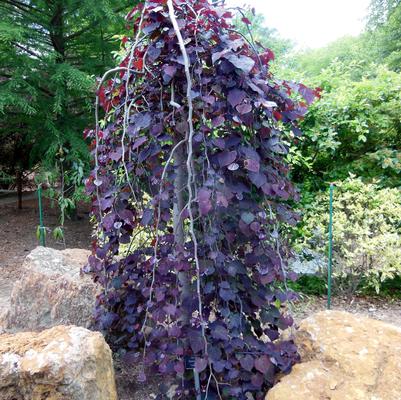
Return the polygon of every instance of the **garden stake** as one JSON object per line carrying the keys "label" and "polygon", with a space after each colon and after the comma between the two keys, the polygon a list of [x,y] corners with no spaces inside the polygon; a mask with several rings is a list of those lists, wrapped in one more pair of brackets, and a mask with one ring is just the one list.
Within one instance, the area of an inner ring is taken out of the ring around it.
{"label": "garden stake", "polygon": [[184,359],[185,364],[185,368],[188,370],[192,370],[194,375],[194,380],[196,395],[196,400],[203,400],[203,397],[201,393],[201,389],[199,373],[196,371],[195,366],[195,357],[187,356]]}
{"label": "garden stake", "polygon": [[39,215],[40,222],[39,231],[40,245],[44,247],[46,246],[45,239],[45,234],[44,230],[45,228],[43,225],[43,218],[42,199],[42,188],[43,187],[39,186],[38,191]]}
{"label": "garden stake", "polygon": [[330,185],[330,207],[329,214],[330,212],[329,223],[329,237],[328,260],[328,290],[327,309],[329,310],[331,309],[331,305],[332,273],[332,261],[333,227],[333,201],[334,185],[332,182]]}

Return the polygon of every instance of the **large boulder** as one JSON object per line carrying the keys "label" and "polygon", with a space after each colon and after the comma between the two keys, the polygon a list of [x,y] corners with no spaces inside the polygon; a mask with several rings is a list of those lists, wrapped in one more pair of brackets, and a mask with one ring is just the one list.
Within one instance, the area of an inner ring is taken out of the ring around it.
{"label": "large boulder", "polygon": [[302,321],[295,337],[295,341],[300,351],[302,362],[294,367],[292,372],[281,380],[266,396],[266,400],[401,400],[401,329],[391,325],[364,317],[357,316],[345,312],[333,311],[321,312]]}
{"label": "large boulder", "polygon": [[60,251],[51,248],[37,247],[27,256],[23,266],[23,271],[21,279],[15,282],[12,290],[9,308],[0,320],[0,327],[5,332],[28,331],[37,331],[60,325],[74,325],[88,328],[92,326],[94,306],[98,289],[89,276],[82,275],[81,268],[86,264],[90,251],[78,249],[71,249]]}
{"label": "large boulder", "polygon": [[0,400],[117,400],[111,351],[100,333],[90,331],[80,327],[68,326],[60,326],[38,333],[24,333],[0,335]]}

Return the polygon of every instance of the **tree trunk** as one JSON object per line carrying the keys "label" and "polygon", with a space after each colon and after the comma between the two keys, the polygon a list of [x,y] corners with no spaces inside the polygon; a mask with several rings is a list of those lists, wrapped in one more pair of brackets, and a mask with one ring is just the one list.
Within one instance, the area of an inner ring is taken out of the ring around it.
{"label": "tree trunk", "polygon": [[[182,212],[186,204],[184,197],[186,182],[186,172],[184,146],[182,145],[177,148],[175,153],[174,162],[176,169],[176,176],[174,182],[174,191],[176,200],[173,211],[173,218],[175,242],[177,253],[183,251],[185,243],[185,236],[183,223]],[[182,307],[182,322],[186,325],[188,325],[190,321],[189,305],[191,300],[191,289],[189,275],[187,271],[181,271],[178,275],[179,282],[181,286],[180,303]]]}
{"label": "tree trunk", "polygon": [[63,2],[58,2],[54,4],[54,5],[52,18],[50,22],[50,38],[53,46],[55,50],[59,56],[56,61],[57,63],[61,63],[65,61],[65,48],[64,25],[64,16],[63,18],[64,11]]}
{"label": "tree trunk", "polygon": [[23,185],[23,174],[21,170],[18,170],[16,174],[16,183],[17,189],[18,205],[18,209],[21,210],[22,208],[22,203],[23,191],[22,193]]}

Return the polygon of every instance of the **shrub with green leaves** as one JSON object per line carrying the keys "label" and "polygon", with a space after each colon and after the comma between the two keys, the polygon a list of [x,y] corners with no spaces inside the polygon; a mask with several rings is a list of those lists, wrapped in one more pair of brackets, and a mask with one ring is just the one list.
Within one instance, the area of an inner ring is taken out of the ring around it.
{"label": "shrub with green leaves", "polygon": [[[361,178],[351,177],[336,184],[334,196],[334,221],[333,230],[334,240],[333,251],[334,275],[340,288],[353,293],[360,286],[372,287],[379,293],[383,283],[401,275],[401,190],[393,188],[382,189],[373,183],[364,183]],[[321,254],[327,254],[327,233],[329,217],[329,196],[327,192],[317,195],[314,201],[306,207],[303,224],[300,229],[302,234],[297,240],[298,251],[306,248]]]}

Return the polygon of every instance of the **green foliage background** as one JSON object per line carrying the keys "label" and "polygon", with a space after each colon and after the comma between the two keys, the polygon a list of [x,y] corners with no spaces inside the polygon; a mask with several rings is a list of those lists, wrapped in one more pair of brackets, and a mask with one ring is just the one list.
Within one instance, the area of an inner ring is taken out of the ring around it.
{"label": "green foliage background", "polygon": [[[56,0],[52,1],[38,0],[0,0],[0,170],[8,176],[31,170],[39,171],[39,180],[49,182],[62,180],[61,206],[75,203],[82,196],[82,182],[89,168],[89,157],[88,146],[83,137],[83,130],[93,124],[93,108],[96,78],[114,64],[112,51],[118,50],[119,43],[112,36],[124,31],[124,15],[136,3],[130,0]],[[67,204],[65,198],[72,199]]]}
{"label": "green foliage background", "polygon": [[[393,284],[397,286],[401,272],[399,261],[401,211],[401,72],[401,2],[397,0],[372,0],[366,30],[357,37],[344,37],[322,48],[297,52],[291,44],[283,47],[281,38],[260,26],[253,31],[264,45],[280,49],[275,63],[276,75],[322,89],[322,98],[312,106],[302,124],[303,135],[290,150],[289,159],[292,165],[292,176],[301,189],[302,199],[299,211],[303,216],[302,222],[293,233],[294,242],[299,253],[304,249],[315,251],[321,257],[327,253],[328,187],[330,182],[337,182],[334,221],[336,280],[337,288],[349,291],[372,289],[377,292]],[[316,293],[320,293],[322,287],[304,277],[298,282],[305,291],[310,291],[312,285]],[[252,17],[252,21],[258,25],[264,23],[260,17]]]}
{"label": "green foliage background", "polygon": [[[394,188],[380,188],[377,184],[363,182],[361,178],[351,177],[342,181],[337,181],[334,197],[334,217],[333,234],[336,240],[333,247],[334,275],[340,288],[346,292],[353,293],[359,288],[372,287],[378,294],[384,281],[394,280],[397,276],[401,276],[401,191]],[[318,193],[313,201],[305,206],[304,222],[296,243],[296,247],[301,250],[306,248],[323,255],[327,253],[327,236],[329,197],[327,192]]]}

